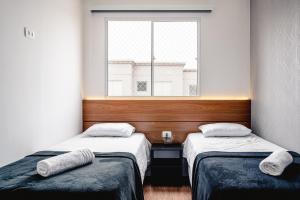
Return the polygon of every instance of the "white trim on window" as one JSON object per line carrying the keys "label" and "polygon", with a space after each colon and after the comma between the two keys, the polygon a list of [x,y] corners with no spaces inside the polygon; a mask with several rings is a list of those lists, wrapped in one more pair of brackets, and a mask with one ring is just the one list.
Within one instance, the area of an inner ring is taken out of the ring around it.
{"label": "white trim on window", "polygon": [[[197,96],[201,96],[201,79],[200,81],[201,75],[201,69],[200,71],[201,65],[201,32],[201,17],[104,17],[105,23],[105,66],[105,95],[108,96],[108,22],[111,21],[151,21],[152,26],[153,26],[153,22],[197,22],[197,29],[198,27],[197,34],[197,82]],[[154,92],[153,87],[154,87],[153,64],[154,57],[153,52],[154,48],[153,47],[153,27],[151,27],[151,43],[152,41],[151,48],[151,81],[151,96],[154,96]]]}

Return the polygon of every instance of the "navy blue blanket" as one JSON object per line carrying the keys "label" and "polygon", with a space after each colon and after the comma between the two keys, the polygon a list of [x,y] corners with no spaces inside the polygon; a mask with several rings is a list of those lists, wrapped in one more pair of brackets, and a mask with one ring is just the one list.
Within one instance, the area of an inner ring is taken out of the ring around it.
{"label": "navy blue blanket", "polygon": [[0,169],[0,194],[1,198],[7,195],[10,197],[16,197],[24,199],[33,199],[56,198],[61,199],[66,198],[71,199],[103,199],[108,200],[112,199],[117,200],[143,200],[143,190],[140,173],[134,156],[129,153],[95,153],[96,158],[93,163],[85,166],[50,177],[44,178],[37,174],[36,169],[36,165],[38,161],[57,155],[64,153],[65,152],[38,152],[38,153],[28,156],[16,162],[6,166]]}
{"label": "navy blue blanket", "polygon": [[270,176],[262,173],[259,168],[259,163],[271,153],[236,153],[214,152],[208,152],[206,153],[201,153],[196,157],[193,168],[192,187],[193,194],[192,195],[193,200],[273,200],[300,200],[300,155],[293,152],[289,152],[294,156],[294,161],[284,172],[281,176],[277,177]]}

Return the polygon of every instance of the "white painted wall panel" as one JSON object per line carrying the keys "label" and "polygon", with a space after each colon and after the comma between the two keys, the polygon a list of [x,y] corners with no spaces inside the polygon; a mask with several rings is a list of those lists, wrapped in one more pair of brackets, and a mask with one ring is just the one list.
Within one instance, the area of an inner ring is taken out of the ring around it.
{"label": "white painted wall panel", "polygon": [[300,103],[299,99],[300,77],[300,71],[297,64],[297,47],[300,43],[300,0],[287,0],[283,1],[279,0],[251,0],[251,57],[252,101],[252,126],[255,132],[267,139],[280,145],[288,149],[300,152]]}
{"label": "white painted wall panel", "polygon": [[[16,0],[0,0],[0,92],[1,96],[0,101],[0,166],[8,163],[61,141],[81,131],[81,72],[82,56],[81,11],[81,0],[28,0],[24,1]],[[36,32],[35,40],[25,38],[23,30],[25,26]]]}

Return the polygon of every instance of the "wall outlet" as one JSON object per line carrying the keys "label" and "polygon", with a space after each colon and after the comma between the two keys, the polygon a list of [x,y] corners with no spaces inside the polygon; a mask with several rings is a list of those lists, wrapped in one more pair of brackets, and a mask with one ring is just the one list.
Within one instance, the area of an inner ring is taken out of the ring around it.
{"label": "wall outlet", "polygon": [[29,39],[34,39],[35,37],[35,32],[32,30],[26,27],[24,27],[24,36]]}
{"label": "wall outlet", "polygon": [[172,136],[172,131],[162,131],[162,137],[165,138],[171,138]]}

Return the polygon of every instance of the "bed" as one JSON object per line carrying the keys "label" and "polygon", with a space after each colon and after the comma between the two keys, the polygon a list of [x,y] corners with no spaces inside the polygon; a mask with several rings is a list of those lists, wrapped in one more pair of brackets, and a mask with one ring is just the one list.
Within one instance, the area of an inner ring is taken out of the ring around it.
{"label": "bed", "polygon": [[47,150],[54,151],[73,151],[78,149],[87,148],[95,152],[109,153],[114,152],[124,152],[130,153],[135,156],[137,164],[139,168],[141,176],[141,180],[144,180],[146,170],[148,165],[150,161],[150,152],[151,144],[142,133],[135,133],[128,138],[124,137],[90,137],[85,134],[81,134],[62,143],[52,147]]}
{"label": "bed", "polygon": [[239,199],[300,199],[300,157],[298,153],[291,152],[294,158],[294,163],[286,169],[286,171],[281,177],[274,177],[263,174],[258,167],[261,160],[268,156],[272,151],[284,149],[253,134],[245,137],[205,137],[200,133],[193,133],[188,135],[184,145],[183,155],[187,159],[189,176],[192,187],[193,195],[193,200],[224,200],[228,199],[232,200]]}
{"label": "bed", "polygon": [[[45,151],[35,153],[0,169],[0,196],[7,195],[11,197],[26,197],[35,199],[42,198],[46,196],[55,198],[70,197],[77,199],[83,198],[100,199],[120,199],[129,200],[134,199],[138,200],[143,199],[143,188],[142,184],[150,157],[150,144],[143,134],[139,133],[133,133],[129,138],[115,137],[90,137],[85,134],[81,134],[62,143],[49,148]],[[83,148],[88,148],[94,152],[96,157],[92,164],[69,171],[47,178],[43,178],[36,173],[36,163],[41,160],[47,158]]]}

